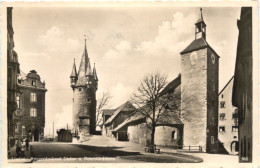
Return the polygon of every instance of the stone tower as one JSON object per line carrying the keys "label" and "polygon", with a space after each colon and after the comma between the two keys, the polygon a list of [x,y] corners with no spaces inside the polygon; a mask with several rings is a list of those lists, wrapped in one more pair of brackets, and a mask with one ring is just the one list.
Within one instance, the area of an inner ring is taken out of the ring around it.
{"label": "stone tower", "polygon": [[181,89],[182,95],[181,93],[182,118],[184,125],[184,146],[190,145],[193,146],[202,146],[202,150],[208,152],[217,152],[218,144],[218,87],[219,57],[215,51],[210,47],[206,40],[206,25],[203,19],[202,10],[200,8],[200,14],[199,18],[195,24],[195,38],[192,43],[181,52],[181,69],[182,67]]}
{"label": "stone tower", "polygon": [[96,92],[98,88],[98,80],[96,70],[94,65],[93,72],[90,64],[90,60],[88,56],[86,44],[86,38],[85,40],[85,46],[80,65],[78,73],[76,69],[75,58],[74,61],[72,72],[70,76],[71,82],[71,86],[73,90],[73,131],[74,133],[84,137],[90,134],[94,134],[95,133],[96,121]]}

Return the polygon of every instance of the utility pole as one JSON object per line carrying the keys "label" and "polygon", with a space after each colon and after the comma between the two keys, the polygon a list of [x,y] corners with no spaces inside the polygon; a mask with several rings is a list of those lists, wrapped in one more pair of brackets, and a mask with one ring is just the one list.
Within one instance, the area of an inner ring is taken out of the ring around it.
{"label": "utility pole", "polygon": [[68,129],[68,122],[67,124],[67,131]]}
{"label": "utility pole", "polygon": [[54,137],[54,120],[53,122],[53,139]]}

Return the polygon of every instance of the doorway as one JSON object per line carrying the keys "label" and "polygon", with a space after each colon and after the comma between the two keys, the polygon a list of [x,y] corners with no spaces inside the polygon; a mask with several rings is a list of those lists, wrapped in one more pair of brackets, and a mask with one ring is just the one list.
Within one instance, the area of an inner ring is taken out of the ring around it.
{"label": "doorway", "polygon": [[39,141],[39,130],[36,128],[34,131],[34,141]]}

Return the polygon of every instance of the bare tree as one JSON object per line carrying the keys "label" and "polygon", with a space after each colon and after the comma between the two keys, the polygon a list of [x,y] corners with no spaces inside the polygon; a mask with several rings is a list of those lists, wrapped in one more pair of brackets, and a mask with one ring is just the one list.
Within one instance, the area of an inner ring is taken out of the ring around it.
{"label": "bare tree", "polygon": [[157,126],[158,122],[165,121],[168,119],[170,119],[172,114],[180,114],[179,105],[180,107],[180,98],[177,98],[173,93],[175,92],[165,92],[163,91],[164,89],[167,85],[167,75],[161,74],[160,72],[156,72],[147,75],[144,77],[136,91],[133,95],[131,99],[132,103],[139,109],[136,111],[142,114],[147,118],[147,122],[146,123],[148,128],[150,128],[152,132],[151,135],[151,144],[154,145],[154,143],[155,127]]}
{"label": "bare tree", "polygon": [[102,121],[102,110],[108,106],[108,105],[111,100],[112,96],[111,97],[110,92],[106,91],[107,92],[103,92],[101,97],[97,100],[96,118],[96,124],[97,126],[101,126],[103,124]]}

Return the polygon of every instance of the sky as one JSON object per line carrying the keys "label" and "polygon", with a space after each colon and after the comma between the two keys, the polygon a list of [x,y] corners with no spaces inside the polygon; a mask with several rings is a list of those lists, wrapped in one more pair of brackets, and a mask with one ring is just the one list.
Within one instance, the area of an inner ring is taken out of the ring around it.
{"label": "sky", "polygon": [[[70,75],[72,68],[74,57],[78,70],[84,46],[84,35],[86,35],[88,53],[92,67],[95,62],[99,83],[97,94],[97,98],[101,96],[103,92],[109,91],[113,97],[108,107],[115,108],[127,101],[135,90],[143,77],[148,73],[159,71],[168,75],[169,82],[175,78],[181,71],[181,59],[180,52],[188,46],[194,39],[195,23],[199,16],[200,12],[198,7],[189,8],[185,7],[136,7],[77,7],[71,8],[59,7],[14,7],[13,12],[13,20],[15,51],[17,52],[21,70],[26,73],[34,69],[46,83],[46,87],[48,90],[46,94],[46,118],[45,135],[52,134],[52,123],[53,121],[56,129],[66,127],[67,123],[71,128],[72,118],[72,102],[73,94],[70,84]],[[207,41],[212,48],[217,52],[220,57],[219,74],[219,92],[233,75],[235,65],[237,41],[238,37],[237,20],[240,16],[240,8],[225,7],[225,8],[216,7],[203,8],[203,17],[207,27]]]}

